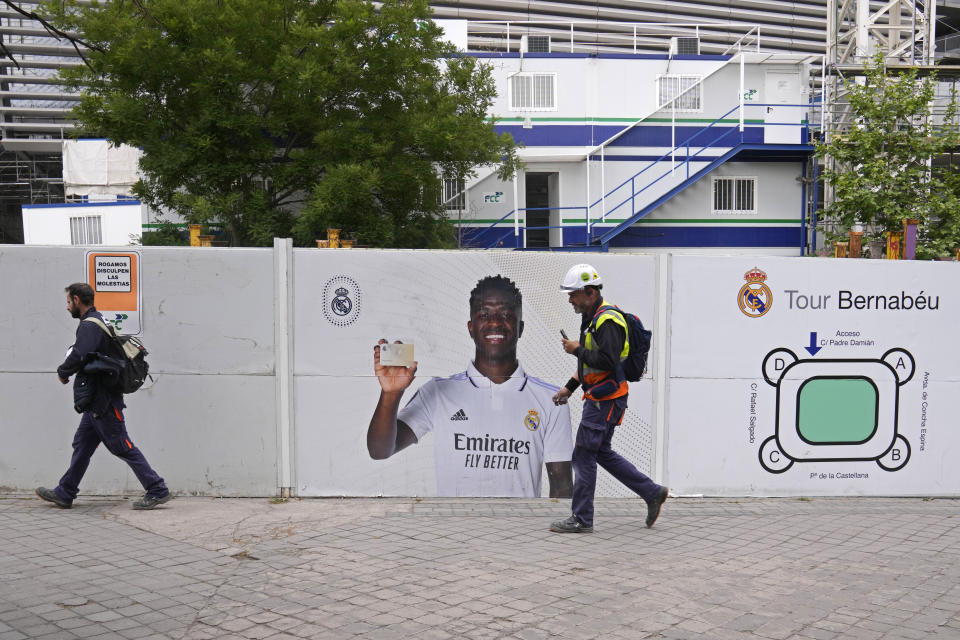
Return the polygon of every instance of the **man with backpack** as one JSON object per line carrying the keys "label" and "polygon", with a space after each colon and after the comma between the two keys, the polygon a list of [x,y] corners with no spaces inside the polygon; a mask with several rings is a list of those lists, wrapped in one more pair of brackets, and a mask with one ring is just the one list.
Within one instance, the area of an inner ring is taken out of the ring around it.
{"label": "man with backpack", "polygon": [[[62,508],[70,508],[79,491],[79,484],[97,447],[102,442],[110,452],[128,464],[146,491],[146,495],[132,504],[135,510],[149,510],[170,500],[171,495],[163,479],[154,471],[138,448],[134,446],[127,433],[122,411],[125,407],[122,391],[118,383],[108,387],[100,378],[107,373],[102,362],[109,362],[112,335],[94,305],[94,290],[86,283],[74,283],[66,288],[68,312],[80,321],[76,334],[76,341],[69,351],[65,360],[57,369],[58,378],[62,384],[67,384],[70,377],[75,375],[74,386],[75,409],[83,415],[73,440],[73,453],[69,468],[53,490],[42,487],[36,489],[37,496]],[[103,371],[98,376],[90,371]],[[108,356],[102,360],[97,356]]]}
{"label": "man with backpack", "polygon": [[579,264],[570,268],[561,285],[575,311],[582,316],[579,341],[569,340],[564,334],[562,345],[566,352],[577,357],[577,373],[552,397],[555,404],[564,404],[580,385],[584,390],[584,403],[581,421],[577,433],[572,460],[574,475],[572,514],[569,518],[551,523],[550,531],[562,533],[589,533],[593,531],[594,497],[598,463],[615,478],[644,499],[647,505],[646,527],[653,526],[668,495],[668,488],[655,483],[627,460],[612,450],[611,442],[616,426],[620,424],[627,406],[628,379],[638,379],[643,372],[650,335],[635,316],[631,316],[604,301],[601,293],[602,279],[591,265]]}

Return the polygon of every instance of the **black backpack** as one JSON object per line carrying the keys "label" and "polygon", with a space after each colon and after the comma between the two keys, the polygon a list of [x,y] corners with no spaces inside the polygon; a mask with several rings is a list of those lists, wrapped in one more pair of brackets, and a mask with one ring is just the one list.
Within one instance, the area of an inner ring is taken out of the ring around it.
{"label": "black backpack", "polygon": [[646,368],[647,359],[651,343],[652,333],[645,329],[639,318],[635,315],[624,311],[613,305],[602,305],[595,314],[591,329],[595,330],[596,319],[603,311],[614,310],[621,314],[625,320],[627,327],[627,337],[629,344],[629,349],[627,357],[621,364],[626,381],[635,382],[640,380]]}
{"label": "black backpack", "polygon": [[141,388],[149,374],[149,365],[144,358],[149,354],[140,340],[133,336],[116,334],[115,329],[96,317],[91,317],[83,319],[97,325],[108,335],[109,353],[105,355],[115,359],[122,363],[115,388],[126,394],[131,394]]}

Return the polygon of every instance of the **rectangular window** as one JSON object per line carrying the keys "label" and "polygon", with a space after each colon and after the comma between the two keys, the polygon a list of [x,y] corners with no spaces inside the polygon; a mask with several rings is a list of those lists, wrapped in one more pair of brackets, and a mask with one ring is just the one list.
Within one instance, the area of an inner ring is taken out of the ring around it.
{"label": "rectangular window", "polygon": [[70,218],[71,245],[97,245],[102,244],[101,223],[101,216],[79,216]]}
{"label": "rectangular window", "polygon": [[556,92],[556,74],[550,73],[517,73],[510,78],[510,109],[514,111],[548,111],[557,109]]}
{"label": "rectangular window", "polygon": [[658,108],[674,108],[678,111],[689,112],[699,112],[703,111],[702,98],[702,77],[690,75],[663,75],[657,77],[656,82],[657,86]]}
{"label": "rectangular window", "polygon": [[443,204],[446,210],[461,210],[465,209],[465,197],[464,180],[455,178],[443,178]]}
{"label": "rectangular window", "polygon": [[718,177],[713,179],[712,202],[712,214],[757,214],[756,203],[756,178],[750,177]]}

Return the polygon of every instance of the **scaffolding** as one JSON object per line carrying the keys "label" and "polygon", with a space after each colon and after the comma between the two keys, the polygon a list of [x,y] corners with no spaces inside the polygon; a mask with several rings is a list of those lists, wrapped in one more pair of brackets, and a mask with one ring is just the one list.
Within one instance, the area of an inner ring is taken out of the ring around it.
{"label": "scaffolding", "polygon": [[[69,114],[78,96],[67,92],[56,77],[60,68],[81,64],[71,44],[55,38],[38,23],[4,5],[0,5],[0,39],[9,55],[0,59],[0,243],[23,243],[22,205],[64,202],[64,192],[62,176],[62,141],[74,126]],[[38,7],[37,2],[28,0],[17,5],[30,12]]]}
{"label": "scaffolding", "polygon": [[[880,2],[865,0],[827,0],[827,27],[820,137],[825,143],[847,134],[856,124],[848,97],[851,85],[865,83],[867,67],[878,54],[882,58],[887,72],[893,74],[911,70],[920,77],[936,74],[938,82],[937,93],[930,108],[933,119],[942,118],[960,74],[960,65],[937,64],[936,43],[937,5],[935,1],[895,0]],[[814,210],[831,204],[835,197],[833,186],[826,183],[822,185],[822,203],[813,203]],[[839,229],[832,219],[820,219],[821,230],[844,234],[848,229]],[[932,166],[953,165],[950,158],[932,158]],[[823,167],[835,168],[835,161],[827,156],[823,161]],[[820,167],[814,166],[814,174],[819,173]]]}
{"label": "scaffolding", "polygon": [[62,176],[62,159],[60,153],[34,153],[0,150],[0,243],[23,243],[22,204],[47,204],[65,201]]}

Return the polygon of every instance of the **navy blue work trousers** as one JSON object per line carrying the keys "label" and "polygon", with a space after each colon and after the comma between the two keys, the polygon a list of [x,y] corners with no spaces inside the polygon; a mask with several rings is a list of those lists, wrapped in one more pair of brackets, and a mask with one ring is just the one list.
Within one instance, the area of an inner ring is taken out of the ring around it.
{"label": "navy blue work trousers", "polygon": [[169,493],[164,480],[153,470],[140,450],[134,446],[127,433],[121,409],[112,403],[103,415],[96,416],[91,412],[83,413],[81,421],[73,440],[73,452],[70,466],[61,479],[55,491],[62,498],[72,501],[77,497],[80,483],[88,467],[92,455],[101,442],[114,455],[125,461],[130,467],[150,497],[160,497]]}
{"label": "navy blue work trousers", "polygon": [[572,464],[575,476],[572,498],[572,512],[584,525],[593,526],[594,510],[594,498],[598,464],[617,480],[648,502],[655,498],[660,487],[627,460],[612,450],[611,443],[616,427],[621,421],[627,406],[627,396],[604,401],[585,400],[572,458]]}

